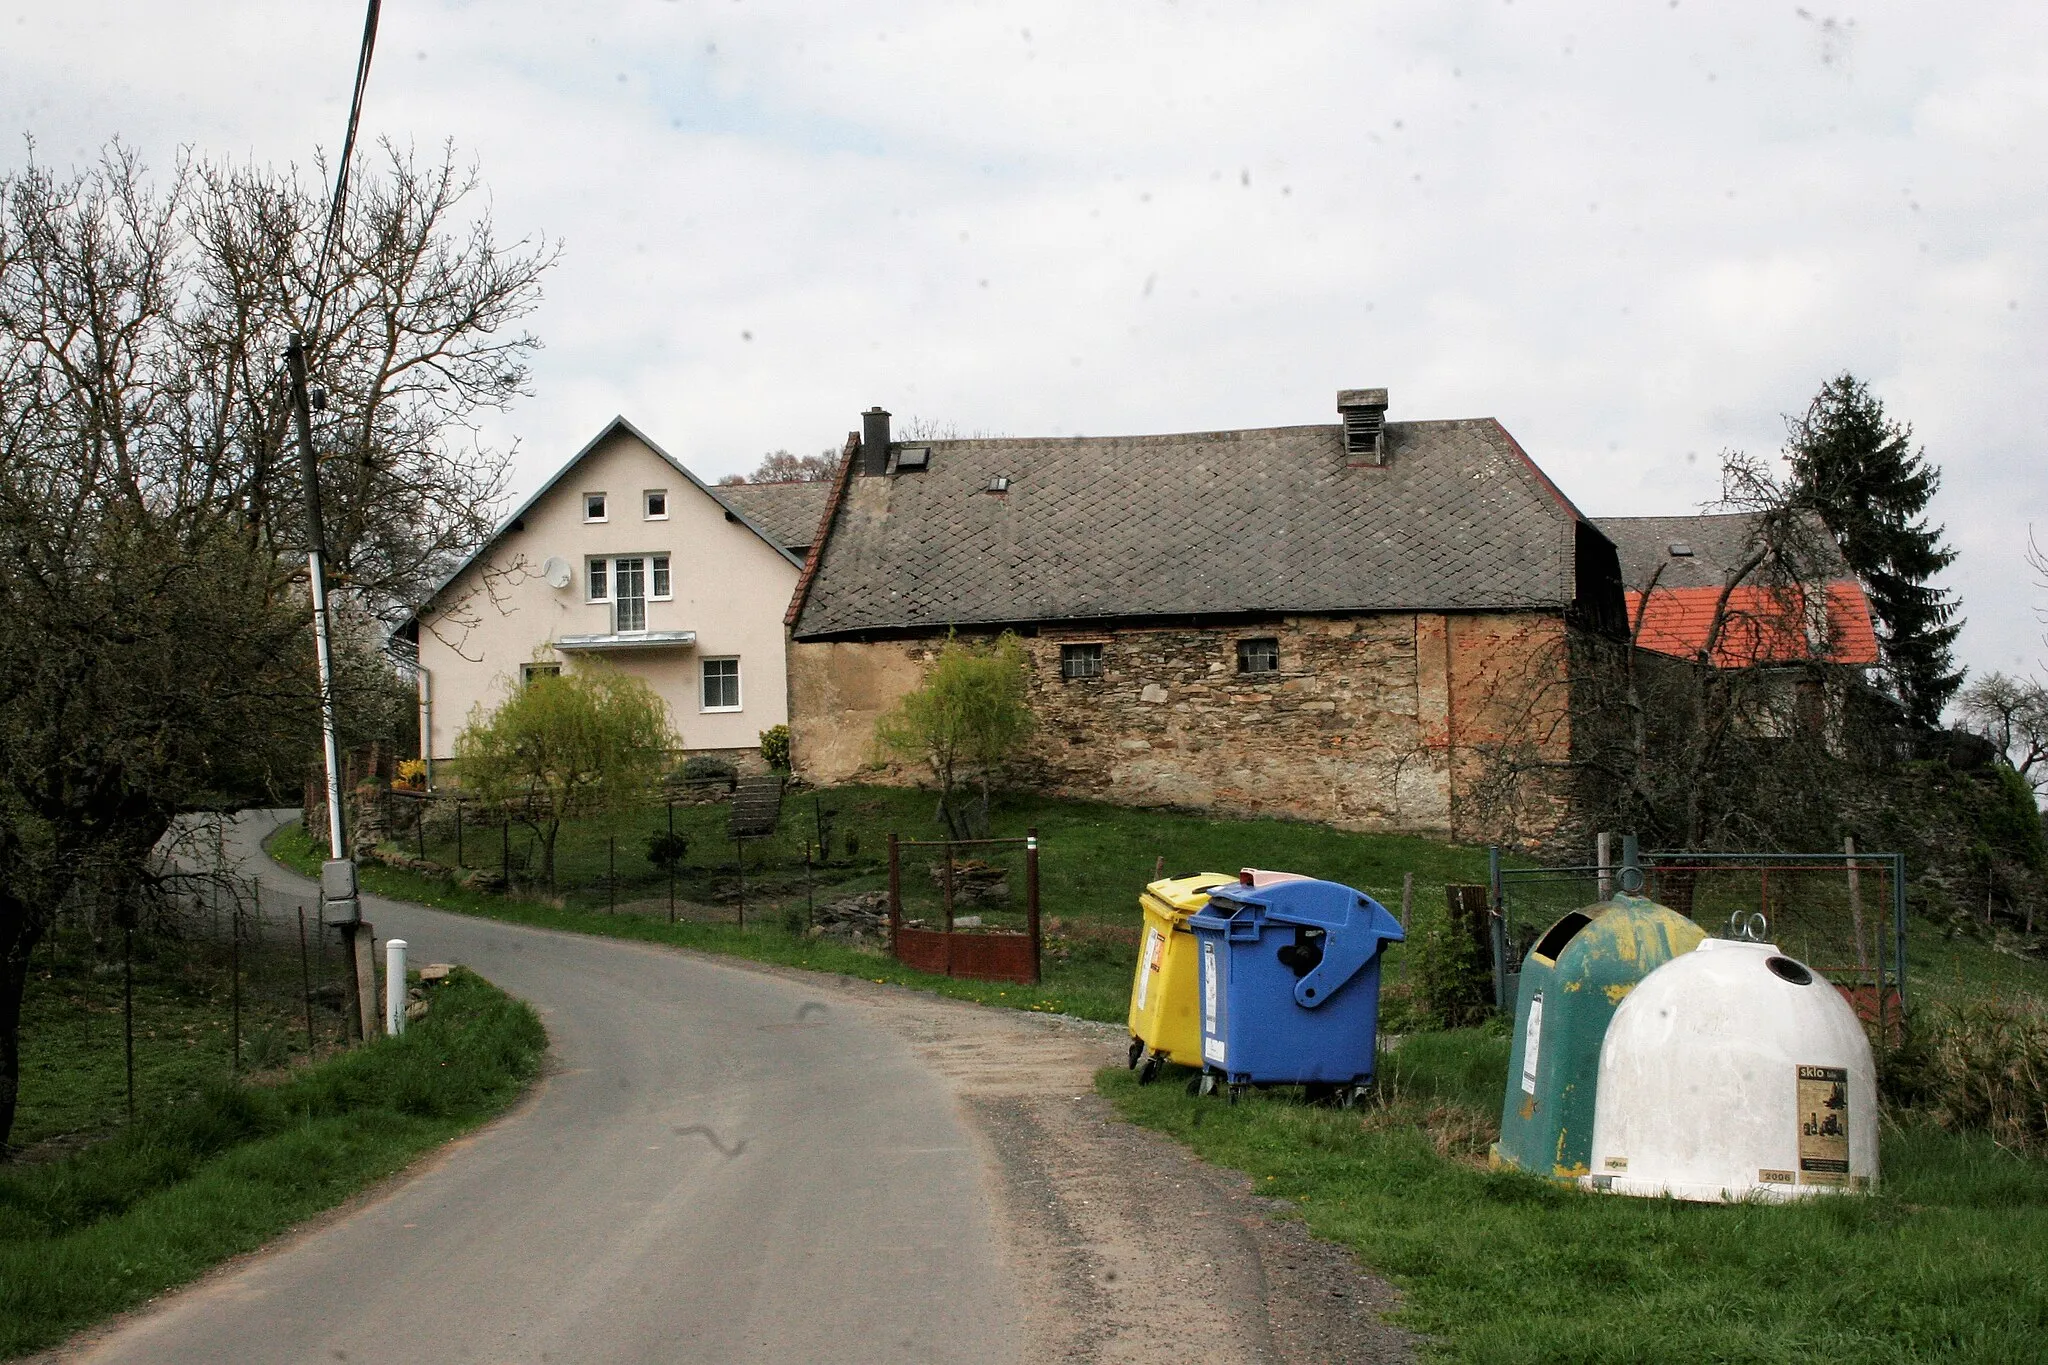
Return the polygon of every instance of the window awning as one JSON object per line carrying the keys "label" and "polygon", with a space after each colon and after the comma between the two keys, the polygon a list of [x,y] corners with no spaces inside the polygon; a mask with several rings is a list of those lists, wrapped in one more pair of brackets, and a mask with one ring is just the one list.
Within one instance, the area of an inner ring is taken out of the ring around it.
{"label": "window awning", "polygon": [[640,632],[566,636],[557,638],[553,643],[555,648],[562,651],[628,651],[690,648],[696,644],[695,631],[648,631]]}

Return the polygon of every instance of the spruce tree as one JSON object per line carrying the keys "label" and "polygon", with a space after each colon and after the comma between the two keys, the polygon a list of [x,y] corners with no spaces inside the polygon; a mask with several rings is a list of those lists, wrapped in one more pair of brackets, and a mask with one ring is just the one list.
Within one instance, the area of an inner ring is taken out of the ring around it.
{"label": "spruce tree", "polygon": [[1804,415],[1789,419],[1787,452],[1799,498],[1816,510],[1838,541],[1849,565],[1866,586],[1877,625],[1884,667],[1907,720],[1926,729],[1937,726],[1945,704],[1961,684],[1963,672],[1954,666],[1952,644],[1960,629],[1959,605],[1948,591],[1929,586],[1927,580],[1954,561],[1957,552],[1942,542],[1943,527],[1930,526],[1923,515],[1940,483],[1940,470],[1910,445],[1911,427],[1889,418],[1865,384],[1846,372],[1825,383]]}

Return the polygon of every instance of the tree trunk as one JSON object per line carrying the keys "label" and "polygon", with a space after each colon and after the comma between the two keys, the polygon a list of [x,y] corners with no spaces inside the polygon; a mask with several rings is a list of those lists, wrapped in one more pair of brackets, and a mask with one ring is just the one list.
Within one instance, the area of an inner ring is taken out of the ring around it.
{"label": "tree trunk", "polygon": [[5,1160],[10,1151],[9,1140],[17,1112],[21,1069],[20,1029],[25,986],[34,939],[17,937],[0,968],[0,1160]]}

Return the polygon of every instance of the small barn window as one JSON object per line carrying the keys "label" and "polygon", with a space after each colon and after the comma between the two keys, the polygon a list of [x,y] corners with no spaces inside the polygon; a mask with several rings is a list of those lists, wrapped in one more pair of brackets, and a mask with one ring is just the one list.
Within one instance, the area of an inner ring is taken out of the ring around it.
{"label": "small barn window", "polygon": [[585,514],[584,518],[586,522],[604,522],[608,520],[606,494],[602,492],[584,494]]}
{"label": "small barn window", "polygon": [[1099,643],[1061,645],[1061,677],[1068,681],[1100,678],[1102,674],[1103,645]]}
{"label": "small barn window", "polygon": [[1262,673],[1279,671],[1278,643],[1276,638],[1262,637],[1242,640],[1238,644],[1238,672],[1243,673]]}

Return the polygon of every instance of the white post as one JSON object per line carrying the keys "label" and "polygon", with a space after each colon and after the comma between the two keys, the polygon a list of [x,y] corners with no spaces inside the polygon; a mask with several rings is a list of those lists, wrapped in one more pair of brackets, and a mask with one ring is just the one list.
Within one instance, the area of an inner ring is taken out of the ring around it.
{"label": "white post", "polygon": [[1596,835],[1597,892],[1599,901],[1604,902],[1612,898],[1613,880],[1612,834],[1603,830]]}
{"label": "white post", "polygon": [[395,1036],[403,1033],[406,1025],[407,984],[407,942],[396,938],[386,942],[386,1002],[385,1021],[387,1034]]}

